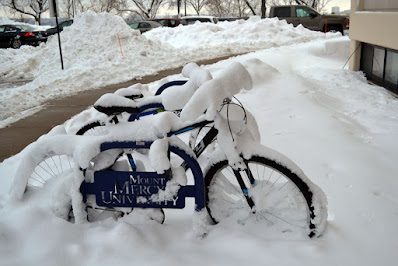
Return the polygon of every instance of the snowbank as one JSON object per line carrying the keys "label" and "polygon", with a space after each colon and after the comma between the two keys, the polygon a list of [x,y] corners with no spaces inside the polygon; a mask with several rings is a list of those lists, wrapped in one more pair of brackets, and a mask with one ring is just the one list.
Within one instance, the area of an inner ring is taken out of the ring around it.
{"label": "snowbank", "polygon": [[[137,31],[131,29],[120,17],[106,13],[96,14],[92,12],[79,13],[76,17],[72,26],[66,28],[61,34],[64,66],[66,70],[61,70],[60,60],[57,37],[53,36],[49,38],[48,42],[37,47],[23,46],[20,50],[6,49],[0,49],[0,72],[1,80],[8,81],[25,79],[33,81],[20,87],[0,90],[0,126],[4,126],[21,116],[21,112],[40,105],[51,99],[76,94],[81,91],[92,89],[129,80],[147,75],[154,74],[158,71],[181,66],[189,62],[208,59],[228,55],[308,41],[325,37],[323,33],[309,31],[300,26],[295,28],[284,21],[280,21],[276,19],[266,19],[252,18],[247,21],[223,22],[216,25],[207,23],[197,23],[193,25],[174,28],[162,28],[154,30],[142,35]],[[336,34],[328,34],[328,38],[339,36]],[[118,37],[121,43],[120,49]]]}
{"label": "snowbank", "polygon": [[12,20],[4,17],[0,17],[0,24],[13,24],[16,22]]}
{"label": "snowbank", "polygon": [[254,16],[246,20],[226,21],[215,24],[197,22],[188,28],[182,25],[174,28],[159,28],[143,33],[147,38],[153,40],[159,40],[181,50],[188,49],[198,49],[198,47],[205,49],[226,49],[236,53],[245,52],[272,47],[307,41],[326,36],[320,32],[311,31],[301,26],[295,27],[284,20],[279,20],[278,18],[264,19]]}

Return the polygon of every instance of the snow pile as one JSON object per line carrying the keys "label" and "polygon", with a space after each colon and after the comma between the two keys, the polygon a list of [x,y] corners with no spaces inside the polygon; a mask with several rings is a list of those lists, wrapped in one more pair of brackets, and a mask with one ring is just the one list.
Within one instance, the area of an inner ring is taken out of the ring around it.
{"label": "snow pile", "polygon": [[3,24],[14,24],[17,23],[13,20],[9,19],[5,17],[0,17],[0,25]]}
{"label": "snow pile", "polygon": [[[116,221],[109,219],[98,223],[72,224],[54,215],[53,208],[63,209],[61,204],[52,200],[62,198],[71,184],[70,175],[60,180],[55,189],[36,198],[29,193],[22,202],[5,203],[4,199],[19,166],[27,163],[21,159],[29,150],[24,151],[0,164],[0,262],[5,265],[122,265],[133,264],[170,266],[179,265],[223,265],[236,266],[244,264],[261,265],[283,265],[332,266],[337,264],[370,266],[377,265],[394,266],[397,261],[398,190],[397,166],[398,146],[398,101],[381,87],[368,85],[361,73],[352,72],[342,68],[348,57],[344,58],[349,42],[348,37],[337,40],[321,41],[270,49],[234,58],[206,67],[213,77],[217,77],[221,70],[233,62],[239,62],[248,70],[253,79],[253,89],[241,92],[237,97],[257,120],[262,144],[284,154],[298,165],[326,194],[328,202],[327,230],[321,239],[293,240],[286,234],[272,234],[268,228],[254,222],[246,226],[239,224],[221,224],[207,227],[208,235],[200,240],[192,238],[192,216],[194,204],[189,201],[185,210],[167,210],[165,225],[160,225],[148,219],[137,219],[133,212]],[[150,92],[158,88],[158,83],[148,84]],[[58,134],[64,129],[62,125],[52,130]],[[53,147],[62,148],[65,143],[55,143]],[[174,76],[169,79],[180,79]]]}
{"label": "snow pile", "polygon": [[[55,35],[49,38],[48,42],[37,47],[24,46],[19,50],[7,49],[0,49],[0,78],[5,81],[32,80],[32,82],[16,88],[0,90],[0,120],[10,119],[1,122],[0,126],[4,126],[21,116],[21,112],[38,106],[52,99],[111,84],[119,83],[143,76],[153,74],[158,71],[182,66],[189,62],[208,59],[223,56],[296,43],[304,42],[325,37],[323,33],[310,31],[300,26],[295,27],[277,19],[268,19],[262,20],[255,17],[247,21],[223,22],[218,24],[202,23],[174,28],[159,28],[142,35],[137,31],[131,29],[120,17],[106,13],[96,14],[92,12],[86,12],[76,15],[73,25],[64,29],[61,35],[64,66],[66,70],[61,70],[61,65],[57,38]],[[339,34],[328,34],[326,38],[333,38]]]}
{"label": "snow pile", "polygon": [[[61,70],[57,36],[50,37],[47,43],[37,47],[24,46],[18,50],[9,49],[0,51],[1,64],[0,71],[3,79],[35,79],[31,82],[21,87],[0,91],[1,114],[0,119],[4,119],[23,110],[36,106],[50,99],[72,94],[85,90],[132,79],[136,77],[151,74],[166,67],[162,62],[167,61],[171,67],[176,67],[181,64],[177,53],[171,48],[166,45],[148,40],[137,31],[133,30],[125,23],[121,17],[105,13],[98,14],[87,12],[77,16],[73,25],[65,29],[61,34],[64,66],[65,70]],[[122,57],[118,38],[120,38],[123,53]],[[107,74],[112,71],[112,75]]]}
{"label": "snow pile", "polygon": [[[318,38],[324,38],[326,34],[319,32],[311,31],[305,28],[301,25],[295,27],[284,20],[279,20],[278,18],[262,19],[256,15],[246,20],[227,21],[216,23],[218,24],[196,22],[195,24],[188,27],[180,25],[174,28],[159,28],[149,31],[144,34],[148,39],[155,40],[159,40],[170,45],[180,50],[201,48],[204,49],[226,49],[235,53],[244,52],[284,45],[312,40]],[[328,33],[329,37],[335,34]]]}

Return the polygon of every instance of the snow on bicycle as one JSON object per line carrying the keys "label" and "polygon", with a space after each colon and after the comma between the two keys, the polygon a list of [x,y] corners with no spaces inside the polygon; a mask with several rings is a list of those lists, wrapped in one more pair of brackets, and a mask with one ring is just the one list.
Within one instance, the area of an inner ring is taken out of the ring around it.
{"label": "snow on bicycle", "polygon": [[[35,184],[45,188],[40,176],[32,177],[39,171],[43,161],[47,164],[57,164],[53,156],[67,157],[72,172],[70,197],[61,202],[64,212],[58,216],[77,222],[88,220],[93,222],[111,217],[116,219],[142,208],[148,209],[147,216],[161,223],[165,220],[165,208],[184,208],[185,197],[193,197],[201,226],[209,219],[214,224],[234,221],[241,224],[273,228],[285,233],[299,231],[311,237],[323,235],[327,216],[326,198],[322,190],[309,179],[296,164],[281,154],[260,144],[260,136],[255,119],[234,97],[242,89],[251,89],[252,83],[250,75],[241,63],[233,63],[214,78],[200,67],[191,65],[185,69],[190,79],[178,86],[168,88],[158,95],[137,100],[128,99],[118,94],[105,96],[96,103],[105,115],[91,128],[100,127],[107,129],[97,136],[85,136],[66,134],[49,137],[32,145],[31,149],[42,155],[30,159],[30,163],[20,168],[18,178],[14,182],[12,194],[17,198],[22,198],[27,184]],[[145,104],[157,108],[161,105],[162,110],[181,110],[180,116],[170,111],[156,112],[143,116],[138,115]],[[185,132],[190,133],[189,143],[178,137]],[[63,171],[50,177],[62,177]]]}

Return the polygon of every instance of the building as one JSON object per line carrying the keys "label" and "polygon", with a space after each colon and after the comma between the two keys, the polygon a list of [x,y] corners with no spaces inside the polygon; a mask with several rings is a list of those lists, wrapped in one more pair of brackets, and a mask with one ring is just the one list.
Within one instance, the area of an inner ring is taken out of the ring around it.
{"label": "building", "polygon": [[332,14],[339,14],[340,12],[340,7],[336,6],[335,6],[333,7],[332,8]]}
{"label": "building", "polygon": [[349,69],[355,71],[363,71],[369,81],[384,87],[398,95],[398,32],[397,28],[398,24],[398,0],[351,0],[350,31],[351,46],[350,48],[352,56],[350,60]]}

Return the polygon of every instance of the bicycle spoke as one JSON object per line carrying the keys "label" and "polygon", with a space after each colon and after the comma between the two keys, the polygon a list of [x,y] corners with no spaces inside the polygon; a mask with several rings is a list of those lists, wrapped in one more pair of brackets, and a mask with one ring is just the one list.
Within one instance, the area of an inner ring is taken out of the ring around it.
{"label": "bicycle spoke", "polygon": [[[228,162],[217,171],[212,174],[212,182],[210,182],[209,197],[212,203],[208,206],[210,215],[215,222],[225,219],[238,219],[237,222],[242,225],[251,221],[257,223],[263,222],[269,226],[274,226],[283,232],[306,229],[310,230],[310,210],[302,190],[285,174],[277,169],[262,162],[260,157],[259,162],[250,160],[246,161],[247,168],[242,171],[237,171],[228,166]],[[248,203],[248,199],[253,201],[252,209]],[[232,184],[229,177],[236,178]],[[231,189],[235,198],[230,198]],[[297,175],[291,174],[292,177],[297,178]],[[247,194],[243,192],[247,186]],[[237,199],[235,194],[239,195],[239,202]],[[221,166],[213,166],[216,169]]]}

